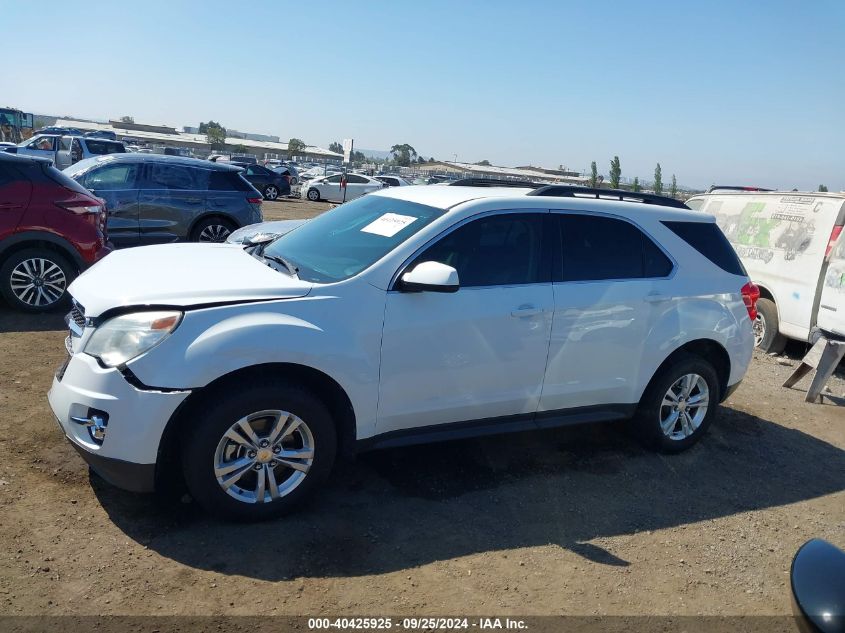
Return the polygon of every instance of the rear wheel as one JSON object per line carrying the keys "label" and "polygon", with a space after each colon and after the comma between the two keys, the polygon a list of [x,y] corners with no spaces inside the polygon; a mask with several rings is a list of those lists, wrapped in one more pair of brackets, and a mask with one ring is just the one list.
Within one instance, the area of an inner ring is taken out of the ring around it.
{"label": "rear wheel", "polygon": [[195,422],[183,439],[182,465],[186,483],[193,497],[209,512],[227,519],[249,521],[274,518],[299,508],[329,474],[336,454],[336,430],[326,406],[308,391],[294,386],[257,385],[234,393],[224,401],[211,398],[193,418]]}
{"label": "rear wheel", "polygon": [[756,304],[757,312],[757,317],[753,323],[753,327],[756,347],[765,352],[774,353],[781,353],[785,347],[787,341],[786,337],[779,332],[779,322],[777,308],[774,302],[765,298],[759,298]]}
{"label": "rear wheel", "polygon": [[712,364],[699,356],[684,354],[658,372],[642,397],[636,419],[640,438],[645,444],[662,452],[674,453],[686,450],[698,441],[712,421],[720,399],[720,390],[718,376]]}
{"label": "rear wheel", "polygon": [[193,230],[191,236],[191,241],[216,243],[225,242],[235,227],[233,223],[222,218],[212,217],[200,221]]}
{"label": "rear wheel", "polygon": [[264,199],[270,201],[274,201],[278,199],[279,195],[279,188],[272,184],[268,185],[264,188],[263,195]]}
{"label": "rear wheel", "polygon": [[76,275],[76,270],[65,257],[52,250],[41,248],[32,248],[19,251],[10,256],[0,268],[0,291],[12,308],[29,312],[43,312],[65,307],[67,303],[67,287]]}

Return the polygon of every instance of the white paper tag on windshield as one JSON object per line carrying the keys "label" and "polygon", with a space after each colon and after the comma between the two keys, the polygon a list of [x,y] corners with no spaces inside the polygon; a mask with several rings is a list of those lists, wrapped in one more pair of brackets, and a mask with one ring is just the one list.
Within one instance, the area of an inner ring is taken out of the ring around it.
{"label": "white paper tag on windshield", "polygon": [[360,230],[360,231],[388,237],[393,236],[407,226],[418,219],[412,216],[406,216],[393,213],[386,213]]}

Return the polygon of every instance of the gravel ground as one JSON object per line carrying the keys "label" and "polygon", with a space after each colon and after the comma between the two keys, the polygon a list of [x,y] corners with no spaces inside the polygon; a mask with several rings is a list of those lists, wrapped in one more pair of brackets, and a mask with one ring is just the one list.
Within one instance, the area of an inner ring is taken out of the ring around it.
{"label": "gravel ground", "polygon": [[[58,430],[45,398],[55,367],[62,361],[64,329],[60,315],[28,317],[0,310],[0,456],[0,614],[332,614],[336,615],[565,614],[789,614],[788,570],[793,553],[807,539],[818,536],[845,547],[845,408],[832,403],[806,405],[802,392],[779,387],[803,353],[803,346],[790,346],[783,358],[756,354],[750,372],[701,443],[681,456],[662,456],[645,451],[624,432],[624,424],[607,424],[376,452],[338,466],[326,491],[302,513],[279,521],[255,525],[220,524],[207,518],[190,502],[174,505],[111,488],[89,472]],[[330,205],[288,201],[263,205],[268,219],[311,217]],[[845,396],[842,367],[831,383],[833,394]]]}

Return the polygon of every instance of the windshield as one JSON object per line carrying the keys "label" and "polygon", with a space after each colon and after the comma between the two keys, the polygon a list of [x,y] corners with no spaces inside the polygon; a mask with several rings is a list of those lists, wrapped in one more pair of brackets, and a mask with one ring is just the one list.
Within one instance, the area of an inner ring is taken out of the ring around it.
{"label": "windshield", "polygon": [[312,220],[268,245],[263,254],[284,258],[298,268],[298,278],[308,281],[327,283],[343,280],[355,275],[365,269],[444,213],[444,210],[387,197],[369,195],[344,204]]}

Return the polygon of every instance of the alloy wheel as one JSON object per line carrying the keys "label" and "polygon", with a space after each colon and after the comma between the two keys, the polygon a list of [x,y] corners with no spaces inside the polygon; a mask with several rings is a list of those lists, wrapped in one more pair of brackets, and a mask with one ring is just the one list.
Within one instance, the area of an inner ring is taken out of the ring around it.
{"label": "alloy wheel", "polygon": [[271,185],[266,188],[264,194],[266,199],[271,200],[276,200],[279,195],[278,189],[274,186]]}
{"label": "alloy wheel", "polygon": [[307,194],[307,198],[312,201],[317,201],[319,198],[319,194],[316,190],[312,189],[313,190],[309,190]]}
{"label": "alloy wheel", "polygon": [[752,323],[752,328],[754,336],[755,346],[759,347],[764,339],[766,330],[766,319],[759,311],[755,319]]}
{"label": "alloy wheel", "polygon": [[217,243],[224,242],[230,234],[230,230],[224,225],[215,224],[204,227],[199,236],[199,242],[208,242]]}
{"label": "alloy wheel", "polygon": [[673,440],[683,440],[692,435],[698,428],[705,418],[709,407],[709,390],[706,380],[698,374],[690,373],[681,377],[672,384],[664,396],[661,404],[659,413],[661,429],[665,436]]}
{"label": "alloy wheel", "polygon": [[304,481],[313,463],[315,446],[313,434],[307,424],[299,417],[291,413],[279,410],[264,410],[247,415],[233,424],[221,438],[214,455],[214,474],[219,485],[230,496],[243,503],[270,503],[289,494]]}
{"label": "alloy wheel", "polygon": [[11,290],[19,301],[27,305],[37,307],[46,307],[59,301],[64,294],[67,284],[67,279],[61,267],[48,259],[40,258],[24,259],[12,269],[10,279]]}

